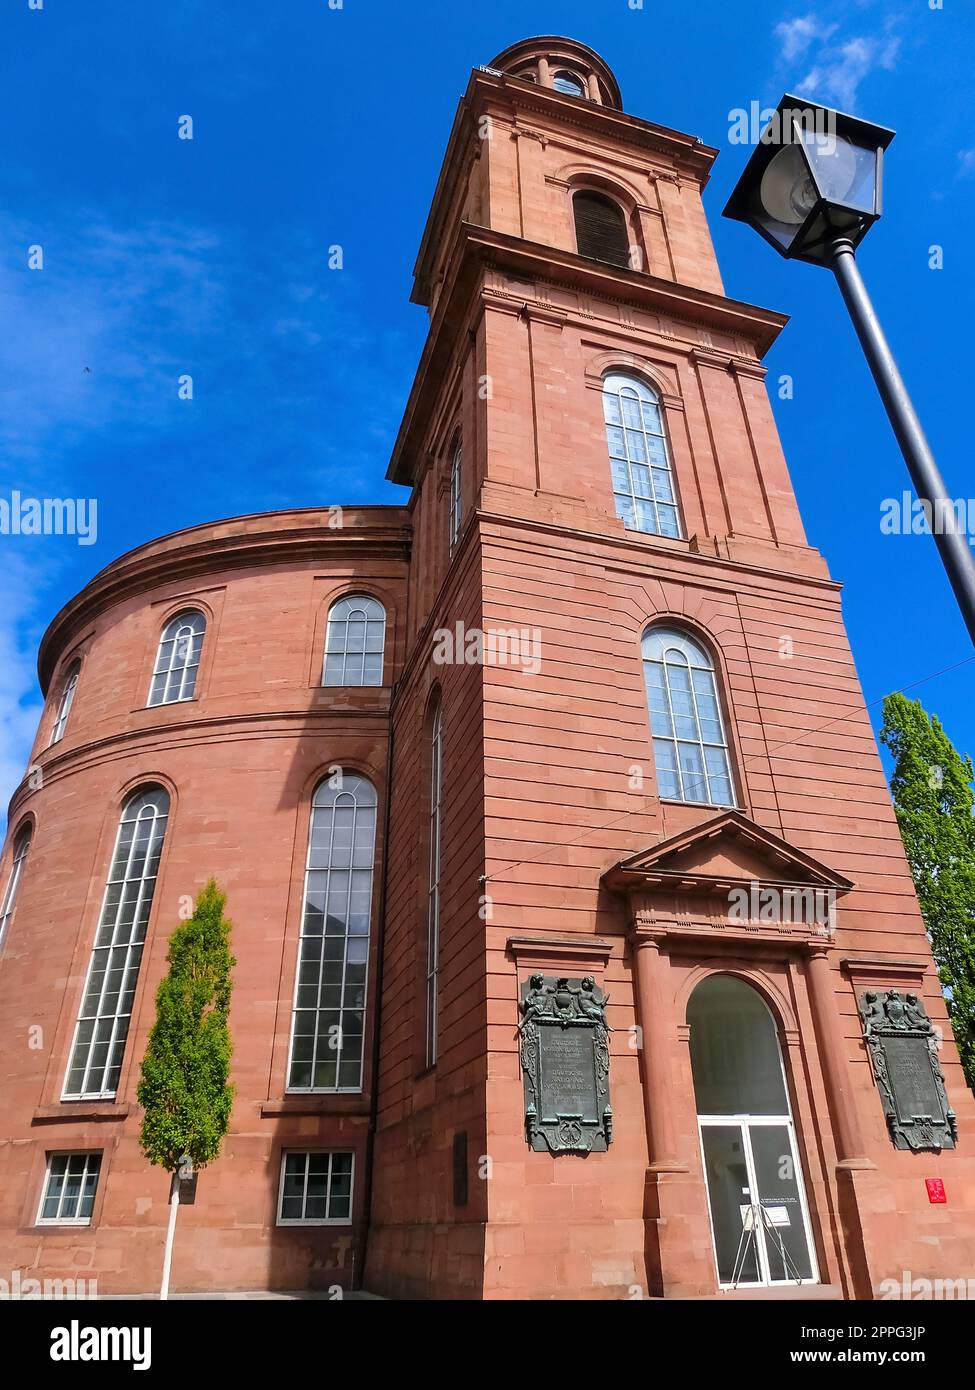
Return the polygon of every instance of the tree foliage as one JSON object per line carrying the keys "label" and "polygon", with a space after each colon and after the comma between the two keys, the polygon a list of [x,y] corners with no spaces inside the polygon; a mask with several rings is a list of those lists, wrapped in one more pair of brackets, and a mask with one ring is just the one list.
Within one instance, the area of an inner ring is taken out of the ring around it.
{"label": "tree foliage", "polygon": [[188,1152],[197,1168],[216,1158],[230,1121],[234,1091],[229,1079],[232,1045],[228,1022],[232,987],[231,970],[236,963],[230,951],[230,923],[222,916],[226,899],[212,879],[197,898],[193,916],[172,933],[167,958],[170,969],[159,985],[156,997],[156,1019],[149,1037],[136,1096],[145,1111],[140,1140],[142,1149],[149,1161],[175,1173],[183,1154]]}
{"label": "tree foliage", "polygon": [[897,693],[884,701],[884,724],[880,737],[895,759],[891,787],[899,826],[946,999],[967,1082],[975,1089],[975,821],[973,817],[972,758],[958,754],[936,716],[929,716],[920,703]]}

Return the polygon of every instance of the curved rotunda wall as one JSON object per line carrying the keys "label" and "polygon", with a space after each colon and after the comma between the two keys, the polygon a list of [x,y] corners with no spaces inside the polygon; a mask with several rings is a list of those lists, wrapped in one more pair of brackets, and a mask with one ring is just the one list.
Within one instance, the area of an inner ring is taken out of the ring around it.
{"label": "curved rotunda wall", "polygon": [[[8,843],[0,860],[0,892],[8,879],[16,830],[30,821],[34,839],[0,956],[0,1037],[17,1041],[5,1053],[5,1107],[9,1120],[0,1141],[0,1229],[13,1233],[13,1248],[0,1254],[7,1267],[35,1266],[39,1277],[85,1268],[107,1291],[150,1288],[158,1277],[157,1242],[145,1239],[146,1227],[164,1229],[168,1180],[139,1153],[135,1089],[171,931],[210,876],[227,892],[237,966],[231,1014],[237,1094],[231,1132],[220,1163],[203,1176],[209,1199],[184,1217],[201,1228],[177,1250],[176,1286],[305,1287],[318,1267],[326,1281],[342,1282],[356,1226],[277,1228],[275,1221],[282,1148],[338,1148],[363,1161],[371,1060],[368,1017],[362,1092],[305,1097],[302,1115],[289,1112],[287,1066],[311,799],[323,776],[336,767],[367,777],[378,793],[378,819],[366,1009],[372,1004],[390,688],[402,658],[406,538],[403,513],[386,508],[356,515],[338,536],[321,528],[321,514],[293,513],[202,528],[159,541],[110,566],[55,620],[42,652],[49,687],[28,777],[12,799]],[[74,1031],[123,807],[133,790],[160,785],[170,796],[169,818],[115,1099],[62,1101]],[[382,687],[362,688],[321,686],[327,613],[333,602],[349,593],[373,595],[388,613]],[[35,1224],[48,1154],[89,1149],[103,1154],[93,1224],[104,1232],[92,1245],[90,1229],[40,1231]],[[155,708],[146,706],[161,629],[170,617],[186,608],[205,612],[207,623],[194,699]],[[63,676],[80,657],[81,670],[62,739],[50,747]],[[353,1221],[361,1212],[361,1187],[353,1190]],[[78,1262],[65,1241],[87,1252]]]}

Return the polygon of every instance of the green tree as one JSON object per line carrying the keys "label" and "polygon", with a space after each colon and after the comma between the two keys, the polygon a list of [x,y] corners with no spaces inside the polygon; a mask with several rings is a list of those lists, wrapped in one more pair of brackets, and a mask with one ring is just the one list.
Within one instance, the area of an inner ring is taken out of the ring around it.
{"label": "green tree", "polygon": [[967,1081],[975,1089],[975,824],[972,783],[974,772],[971,757],[959,755],[936,716],[929,716],[920,703],[895,692],[884,700],[884,723],[880,737],[895,759],[891,786],[899,827],[948,1005],[950,1018]]}
{"label": "green tree", "polygon": [[207,1165],[217,1157],[231,1117],[234,1089],[229,1079],[232,1045],[228,1023],[234,962],[229,943],[231,924],[222,916],[226,899],[212,879],[197,898],[193,916],[173,931],[167,956],[169,971],[156,990],[156,1017],[143,1059],[137,1097],[145,1111],[140,1138],[141,1148],[150,1162],[167,1170],[171,1175],[170,1212],[160,1298],[167,1298],[176,1213],[179,1203],[179,1175],[185,1176],[190,1163],[194,1169]]}

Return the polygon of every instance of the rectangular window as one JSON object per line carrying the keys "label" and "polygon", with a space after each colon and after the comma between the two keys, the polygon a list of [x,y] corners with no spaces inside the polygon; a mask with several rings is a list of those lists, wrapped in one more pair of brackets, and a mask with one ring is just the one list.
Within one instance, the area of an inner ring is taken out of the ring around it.
{"label": "rectangular window", "polygon": [[449,529],[450,550],[454,549],[460,534],[462,516],[461,475],[462,457],[462,445],[458,443],[453,459],[450,478]]}
{"label": "rectangular window", "polygon": [[431,773],[428,834],[429,838],[428,916],[427,931],[426,1013],[426,1063],[428,1067],[435,1066],[438,1055],[440,943],[441,825],[442,791],[442,710],[438,707],[434,719],[430,742]]}
{"label": "rectangular window", "polygon": [[278,1221],[279,1225],[300,1224],[350,1224],[352,1206],[353,1156],[352,1152],[286,1152],[282,1160]]}
{"label": "rectangular window", "polygon": [[38,1224],[85,1225],[90,1223],[101,1163],[101,1152],[77,1152],[49,1154],[44,1190],[37,1219]]}

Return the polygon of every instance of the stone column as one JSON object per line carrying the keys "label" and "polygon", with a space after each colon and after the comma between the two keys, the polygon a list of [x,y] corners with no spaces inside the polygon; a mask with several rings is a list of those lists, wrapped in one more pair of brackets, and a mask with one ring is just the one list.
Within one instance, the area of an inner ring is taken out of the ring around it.
{"label": "stone column", "polygon": [[874,1165],[864,1156],[864,1148],[851,1087],[850,1069],[844,1047],[841,1021],[836,1001],[833,977],[829,962],[830,946],[824,942],[811,944],[808,962],[810,1001],[815,1023],[829,1106],[833,1120],[833,1131],[839,1164],[844,1167],[872,1169]]}
{"label": "stone column", "polygon": [[588,78],[588,88],[590,100],[597,104],[602,104],[602,99],[597,78],[595,74],[590,74]]}
{"label": "stone column", "polygon": [[540,57],[538,61],[538,82],[540,86],[552,88],[553,84],[548,60],[544,57]]}
{"label": "stone column", "polygon": [[665,985],[665,967],[660,952],[661,941],[657,935],[637,933],[632,938],[637,999],[637,1015],[641,1029],[642,1061],[641,1075],[651,1171],[687,1171],[687,1164],[679,1163],[669,1108],[673,1090],[669,1056],[672,1037],[671,1008]]}

